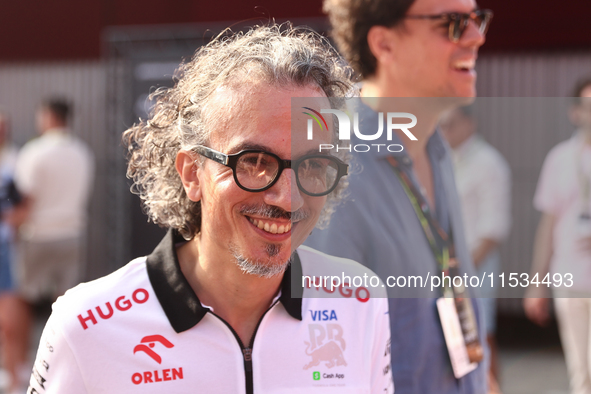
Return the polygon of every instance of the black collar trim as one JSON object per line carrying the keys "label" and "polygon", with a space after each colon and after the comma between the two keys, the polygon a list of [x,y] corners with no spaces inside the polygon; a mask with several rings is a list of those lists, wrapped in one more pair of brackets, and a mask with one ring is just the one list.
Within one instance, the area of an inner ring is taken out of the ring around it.
{"label": "black collar trim", "polygon": [[[299,284],[303,283],[301,279],[303,275],[301,262],[297,250],[292,256],[291,262],[286,270],[282,281],[280,301],[288,313],[294,318],[301,321],[302,319],[302,307],[303,287]],[[292,284],[293,286],[293,294],[292,291]]]}
{"label": "black collar trim", "polygon": [[[149,279],[157,298],[174,330],[178,333],[188,330],[198,324],[209,310],[203,307],[197,296],[182,273],[176,252],[175,245],[187,241],[176,231],[170,229],[166,235],[152,253],[147,258],[146,265]],[[292,298],[292,275],[296,278],[302,278],[302,269],[299,257],[296,252],[291,263],[288,267],[282,280],[280,301],[291,316],[296,319],[302,320],[302,290]],[[295,292],[301,289],[296,285]]]}

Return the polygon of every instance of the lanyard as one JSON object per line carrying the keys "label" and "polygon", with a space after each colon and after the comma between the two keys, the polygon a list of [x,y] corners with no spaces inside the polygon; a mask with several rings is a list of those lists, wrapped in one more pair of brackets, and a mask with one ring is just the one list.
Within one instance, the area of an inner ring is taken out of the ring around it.
{"label": "lanyard", "polygon": [[[395,157],[389,156],[388,161],[393,168],[414,209],[423,229],[434,255],[443,274],[447,275],[452,278],[459,276],[459,268],[457,262],[453,240],[453,232],[450,225],[449,235],[442,229],[438,222],[432,215],[425,199],[408,176],[400,167],[398,161]],[[466,296],[465,286],[454,286],[451,280],[447,281],[443,280],[443,296],[447,298],[453,297],[468,356],[471,362],[478,362],[482,360],[483,350],[480,343],[475,315],[471,301]]]}
{"label": "lanyard", "polygon": [[[387,160],[391,165],[412,205],[440,269],[443,273],[452,277],[459,273],[458,270],[453,240],[453,233],[450,228],[449,235],[442,229],[438,222],[433,216],[425,199],[408,176],[400,167],[398,160],[392,156],[388,156]],[[452,296],[454,292],[456,296],[460,296],[457,288],[452,289],[448,286],[444,286],[444,296]]]}
{"label": "lanyard", "polygon": [[[387,159],[393,168],[416,213],[434,255],[442,272],[452,278],[460,275],[455,253],[451,223],[449,235],[442,229],[438,222],[432,215],[425,199],[408,176],[400,167],[398,160],[390,155]],[[454,298],[461,329],[471,362],[479,362],[483,356],[483,351],[480,344],[476,320],[472,304],[467,296],[464,286],[454,286],[452,280],[443,282],[443,296],[447,298]]]}

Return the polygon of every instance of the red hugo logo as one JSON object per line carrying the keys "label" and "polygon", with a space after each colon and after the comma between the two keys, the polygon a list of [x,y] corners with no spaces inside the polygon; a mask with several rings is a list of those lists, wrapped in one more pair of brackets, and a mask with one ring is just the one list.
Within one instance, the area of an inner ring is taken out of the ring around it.
{"label": "red hugo logo", "polygon": [[[133,305],[133,303],[138,304],[142,304],[149,300],[149,292],[141,287],[132,293],[131,300],[126,298],[126,296],[121,296],[116,299],[114,303],[115,309],[113,307],[110,302],[106,302],[105,307],[106,311],[100,306],[95,307],[98,317],[104,320],[111,318],[114,314],[115,310],[122,311],[122,312],[130,309]],[[85,331],[88,327],[88,322],[90,321],[95,325],[99,322],[92,309],[88,309],[85,317],[81,313],[77,317]]]}
{"label": "red hugo logo", "polygon": [[357,300],[361,302],[368,302],[371,296],[369,290],[365,287],[361,286],[357,287],[353,282],[354,290],[351,286],[351,279],[348,275],[343,278],[348,278],[349,282],[342,281],[344,282],[335,283],[334,278],[339,279],[339,277],[331,276],[303,276],[302,277],[302,288],[315,288],[317,292],[322,288],[326,293],[333,294],[337,290],[343,298],[350,298],[354,295]]}
{"label": "red hugo logo", "polygon": [[[137,372],[132,375],[131,379],[133,383],[137,385],[142,384],[183,379],[183,371],[182,366],[178,368],[171,368],[160,370]],[[174,347],[174,345],[164,337],[160,335],[150,335],[142,338],[139,344],[134,347],[133,353],[143,352],[159,364],[161,364],[162,360],[161,356],[151,349],[158,343],[169,349]]]}

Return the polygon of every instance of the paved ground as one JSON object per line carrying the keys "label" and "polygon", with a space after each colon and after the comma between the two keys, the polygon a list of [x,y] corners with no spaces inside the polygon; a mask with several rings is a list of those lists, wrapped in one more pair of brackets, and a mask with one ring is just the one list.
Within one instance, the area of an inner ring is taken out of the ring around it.
{"label": "paved ground", "polygon": [[568,394],[568,378],[565,364],[561,349],[557,347],[550,348],[528,349],[515,350],[507,349],[500,349],[501,375],[501,386],[504,394]]}

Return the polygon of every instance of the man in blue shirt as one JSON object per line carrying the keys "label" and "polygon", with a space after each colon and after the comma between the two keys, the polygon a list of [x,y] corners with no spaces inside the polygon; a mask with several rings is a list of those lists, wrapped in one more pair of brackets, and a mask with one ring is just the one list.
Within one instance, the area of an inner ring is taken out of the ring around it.
{"label": "man in blue shirt", "polygon": [[[324,7],[331,20],[335,40],[343,53],[363,79],[361,94],[363,103],[353,110],[359,113],[359,128],[366,136],[378,130],[378,113],[405,111],[415,115],[418,121],[411,131],[416,140],[412,140],[400,130],[395,130],[387,141],[361,141],[353,136],[350,144],[383,142],[387,144],[400,144],[405,148],[396,155],[383,148],[378,153],[372,145],[372,152],[354,153],[360,172],[350,176],[349,199],[335,213],[327,230],[314,232],[305,243],[328,253],[357,260],[371,268],[385,280],[388,276],[441,275],[442,269],[402,180],[404,176],[418,193],[423,207],[450,237],[461,274],[472,274],[471,259],[465,242],[449,149],[436,129],[440,115],[454,106],[470,102],[475,95],[475,62],[479,47],[484,43],[486,30],[493,12],[478,9],[474,0],[380,0],[369,2],[346,0],[325,0]],[[420,291],[397,289],[390,301],[392,370],[397,394],[479,394],[487,392],[486,361],[481,361],[476,369],[458,378],[454,375],[435,300],[441,293],[425,297]],[[479,337],[484,340],[483,324],[478,324]],[[396,172],[390,157],[396,157],[398,165]],[[421,99],[385,99],[390,97],[408,97]],[[478,303],[474,298],[475,315],[479,314]],[[441,99],[446,97],[467,99]]]}

